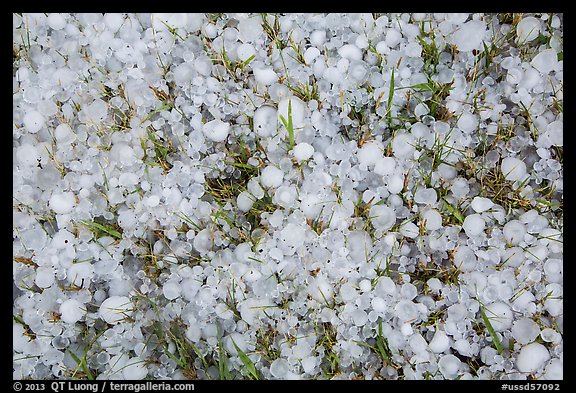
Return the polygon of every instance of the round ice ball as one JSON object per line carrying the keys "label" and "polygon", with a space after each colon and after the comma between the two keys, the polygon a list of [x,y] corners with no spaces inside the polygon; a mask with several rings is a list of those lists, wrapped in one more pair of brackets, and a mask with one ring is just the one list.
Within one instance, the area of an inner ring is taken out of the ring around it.
{"label": "round ice ball", "polygon": [[54,30],[60,30],[66,27],[67,23],[65,18],[62,14],[58,13],[50,13],[48,16],[47,20],[49,27],[53,29]]}
{"label": "round ice ball", "polygon": [[277,116],[277,111],[275,108],[268,106],[262,106],[255,110],[253,117],[253,124],[254,130],[259,136],[263,137],[270,136],[276,133],[278,127]]}
{"label": "round ice ball", "polygon": [[173,300],[179,297],[181,292],[181,288],[179,284],[170,280],[163,285],[163,293],[167,300]]}
{"label": "round ice ball", "polygon": [[511,331],[514,338],[517,342],[523,345],[527,344],[535,340],[540,334],[540,329],[537,323],[533,320],[529,318],[523,318],[514,322]]}
{"label": "round ice ball", "polygon": [[469,237],[474,237],[480,235],[484,231],[485,227],[485,221],[483,217],[479,214],[472,214],[467,216],[464,220],[463,225],[462,225],[465,232]]}
{"label": "round ice ball", "polygon": [[378,161],[382,159],[383,155],[382,148],[378,143],[366,143],[359,149],[357,153],[358,161],[361,165],[366,165],[364,166],[370,167],[374,166]]}
{"label": "round ice ball", "polygon": [[512,157],[507,157],[502,160],[501,166],[501,170],[504,175],[505,179],[509,181],[523,181],[527,174],[526,169],[526,164],[522,161],[516,158]]}
{"label": "round ice ball", "polygon": [[475,49],[481,49],[483,40],[486,38],[487,31],[485,22],[478,20],[471,20],[460,26],[460,28],[455,31],[451,38],[451,43],[457,46],[458,50],[462,52],[469,52]]}
{"label": "round ice ball", "polygon": [[301,162],[309,159],[313,155],[315,150],[313,146],[305,142],[300,142],[302,143],[299,143],[294,147],[293,152],[294,156],[298,162]]}
{"label": "round ice ball", "polygon": [[128,360],[125,364],[122,369],[122,374],[126,380],[141,380],[145,378],[148,374],[148,370],[145,361],[139,357],[133,357]]}
{"label": "round ice ball", "polygon": [[455,355],[449,354],[441,357],[438,363],[438,367],[443,376],[447,379],[453,379],[457,377],[459,373],[461,364],[462,364],[460,360]]}
{"label": "round ice ball", "polygon": [[30,144],[26,143],[27,144],[23,144],[16,149],[16,159],[21,165],[30,167],[38,164],[39,155],[36,147]]}
{"label": "round ice ball", "polygon": [[243,191],[238,195],[237,200],[237,205],[240,210],[244,212],[246,212],[250,210],[254,204],[256,200],[257,199],[253,196],[247,191]]}
{"label": "round ice ball", "polygon": [[518,43],[523,44],[532,41],[539,36],[540,30],[540,23],[538,19],[532,16],[524,17],[517,25],[516,28],[517,39]]}
{"label": "round ice ball", "polygon": [[525,227],[520,221],[516,220],[511,220],[505,224],[502,230],[505,238],[507,242],[515,246],[519,244],[523,240],[526,233]]}
{"label": "round ice ball", "polygon": [[437,330],[434,335],[428,346],[431,351],[435,353],[442,353],[450,348],[450,339],[443,330]]}
{"label": "round ice ball", "polygon": [[254,72],[254,75],[256,82],[266,86],[270,86],[271,85],[278,80],[278,76],[275,71],[271,68],[255,68],[253,72]]}
{"label": "round ice ball", "polygon": [[550,355],[546,347],[539,343],[532,343],[522,347],[519,353],[516,360],[516,365],[519,371],[525,373],[533,373],[537,371],[550,359]]}
{"label": "round ice ball", "polygon": [[59,310],[61,316],[61,320],[65,322],[70,324],[74,324],[86,315],[86,309],[85,305],[74,299],[68,299],[61,304]]}
{"label": "round ice ball", "polygon": [[481,213],[488,210],[494,206],[494,204],[490,199],[476,196],[472,201],[471,204],[472,209],[477,213]]}
{"label": "round ice ball", "polygon": [[49,204],[50,208],[57,214],[65,214],[70,213],[76,204],[76,200],[74,194],[71,192],[65,192],[61,193],[55,193],[50,197]]}
{"label": "round ice ball", "polygon": [[388,206],[382,205],[375,205],[370,208],[370,220],[374,227],[378,230],[382,230],[382,231],[390,229],[394,225],[396,221],[396,212]]}
{"label": "round ice ball", "polygon": [[505,303],[498,301],[490,304],[485,307],[485,313],[489,320],[492,326],[496,332],[500,332],[508,329],[512,326],[513,318],[513,313],[511,308]]}
{"label": "round ice ball", "polygon": [[230,123],[224,122],[219,119],[215,119],[206,123],[205,123],[203,127],[203,131],[207,138],[215,142],[220,142],[225,141],[229,133],[230,127]]}
{"label": "round ice ball", "polygon": [[395,157],[402,158],[409,158],[413,153],[415,149],[415,142],[414,138],[411,134],[403,132],[405,133],[398,133],[394,138],[392,142],[392,150]]}
{"label": "round ice ball", "polygon": [[254,46],[248,43],[244,43],[240,45],[236,48],[236,50],[237,56],[240,61],[245,62],[249,59],[256,54],[256,52]]}
{"label": "round ice ball", "polygon": [[45,124],[45,120],[43,116],[40,112],[33,110],[34,111],[27,112],[24,116],[23,121],[25,129],[30,133],[36,134]]}
{"label": "round ice ball", "polygon": [[133,311],[131,302],[129,298],[125,296],[112,296],[102,302],[99,311],[99,316],[106,322],[110,324],[115,324],[123,320],[127,317],[131,315]]}
{"label": "round ice ball", "polygon": [[289,119],[288,113],[289,103],[291,106],[291,113],[293,125],[294,128],[299,128],[304,125],[305,105],[303,101],[297,97],[291,96],[293,97],[288,97],[279,102],[278,109],[278,123],[282,125],[282,120],[281,115],[288,123]]}
{"label": "round ice ball", "polygon": [[280,186],[282,184],[284,175],[281,170],[274,166],[270,165],[263,169],[260,178],[262,185],[267,188],[272,188]]}
{"label": "round ice ball", "polygon": [[438,229],[442,227],[442,216],[437,210],[433,209],[428,209],[422,213],[422,219],[425,223],[425,226],[428,231],[433,231]]}

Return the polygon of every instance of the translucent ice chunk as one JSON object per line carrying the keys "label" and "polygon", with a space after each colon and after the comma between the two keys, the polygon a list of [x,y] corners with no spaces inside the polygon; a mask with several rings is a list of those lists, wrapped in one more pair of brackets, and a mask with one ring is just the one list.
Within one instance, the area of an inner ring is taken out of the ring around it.
{"label": "translucent ice chunk", "polygon": [[516,365],[519,371],[525,373],[533,373],[537,371],[550,359],[550,355],[546,347],[539,343],[532,343],[523,347],[520,351],[516,360]]}

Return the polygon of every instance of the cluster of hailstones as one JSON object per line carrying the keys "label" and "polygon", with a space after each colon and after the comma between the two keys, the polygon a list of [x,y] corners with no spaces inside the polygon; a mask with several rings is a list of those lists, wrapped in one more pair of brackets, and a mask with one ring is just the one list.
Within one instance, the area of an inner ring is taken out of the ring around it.
{"label": "cluster of hailstones", "polygon": [[191,379],[561,379],[563,375],[563,166],[563,17],[555,14],[27,14],[13,14],[13,378]]}

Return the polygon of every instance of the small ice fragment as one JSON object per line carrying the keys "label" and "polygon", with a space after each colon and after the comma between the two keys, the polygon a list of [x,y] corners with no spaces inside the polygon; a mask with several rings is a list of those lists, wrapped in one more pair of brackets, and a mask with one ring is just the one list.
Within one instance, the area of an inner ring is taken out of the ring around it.
{"label": "small ice fragment", "polygon": [[490,199],[476,196],[472,201],[471,204],[472,209],[477,213],[481,213],[488,210],[494,206],[494,204]]}
{"label": "small ice fragment", "polygon": [[24,116],[23,121],[25,129],[30,133],[36,134],[44,126],[45,120],[43,116],[40,112],[33,110],[34,111],[27,112]]}
{"label": "small ice fragment", "polygon": [[465,218],[462,226],[464,230],[469,237],[479,236],[484,230],[485,228],[485,221],[480,214],[471,214]]}
{"label": "small ice fragment", "polygon": [[267,188],[274,188],[279,186],[282,184],[284,175],[281,170],[274,166],[270,165],[263,169],[260,178],[262,185]]}
{"label": "small ice fragment", "polygon": [[62,193],[56,193],[51,196],[49,202],[50,207],[55,213],[60,214],[66,214],[72,211],[76,203],[75,195],[71,192],[64,192]]}
{"label": "small ice fragment", "polygon": [[86,308],[83,304],[78,301],[74,299],[68,299],[61,304],[59,310],[60,315],[61,313],[61,320],[69,324],[73,324],[80,320],[86,313]]}
{"label": "small ice fragment", "polygon": [[99,312],[99,316],[106,322],[110,324],[115,324],[125,319],[126,317],[131,315],[133,311],[131,302],[129,298],[125,296],[112,296],[105,300],[104,300],[100,306]]}
{"label": "small ice fragment", "polygon": [[218,119],[213,120],[208,122],[204,124],[203,129],[204,134],[211,140],[215,142],[220,142],[225,141],[227,137],[230,129],[230,124],[222,121]]}
{"label": "small ice fragment", "polygon": [[537,371],[550,359],[550,355],[546,347],[539,343],[532,343],[523,347],[520,351],[516,360],[516,365],[519,371],[525,373],[533,373]]}
{"label": "small ice fragment", "polygon": [[296,145],[293,150],[294,156],[298,162],[301,162],[309,159],[313,155],[315,150],[313,146],[305,142],[301,142]]}

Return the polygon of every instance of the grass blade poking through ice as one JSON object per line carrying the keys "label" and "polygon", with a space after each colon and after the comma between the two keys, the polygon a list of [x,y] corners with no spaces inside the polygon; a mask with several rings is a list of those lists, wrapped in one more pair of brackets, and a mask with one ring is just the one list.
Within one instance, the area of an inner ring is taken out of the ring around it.
{"label": "grass blade poking through ice", "polygon": [[498,351],[499,355],[500,354],[502,353],[504,349],[502,344],[497,334],[491,324],[484,310],[483,304],[479,303],[479,307],[483,320],[495,346]]}
{"label": "grass blade poking through ice", "polygon": [[293,128],[292,113],[291,100],[289,100],[288,103],[288,120],[286,120],[281,114],[280,117],[282,122],[287,130],[288,134],[289,142],[288,147],[288,151],[292,150],[295,145],[294,126]]}
{"label": "grass blade poking through ice", "polygon": [[390,86],[387,105],[387,112],[386,112],[388,127],[390,128],[392,120],[391,109],[393,97],[395,89],[394,84],[394,68],[392,68],[392,72],[391,77]]}
{"label": "grass blade poking through ice", "polygon": [[251,374],[249,375],[251,379],[259,380],[260,378],[259,374],[254,364],[244,351],[242,351],[237,345],[233,339],[232,338],[232,342],[235,348],[238,353],[240,359],[249,372]]}

